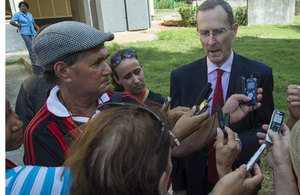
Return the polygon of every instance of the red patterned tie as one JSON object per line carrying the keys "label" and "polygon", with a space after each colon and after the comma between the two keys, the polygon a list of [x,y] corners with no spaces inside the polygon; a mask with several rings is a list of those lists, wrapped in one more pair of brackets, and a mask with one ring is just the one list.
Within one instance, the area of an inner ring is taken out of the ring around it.
{"label": "red patterned tie", "polygon": [[[208,180],[213,184],[216,184],[219,178],[218,177],[216,166],[215,150],[213,146],[215,142],[216,141],[212,141],[209,146],[208,166],[207,175]],[[211,115],[212,115],[216,112],[217,106],[217,104],[221,104],[223,108],[224,103],[222,87],[222,76],[224,72],[223,70],[219,69],[217,69],[217,80],[213,97],[213,101]]]}

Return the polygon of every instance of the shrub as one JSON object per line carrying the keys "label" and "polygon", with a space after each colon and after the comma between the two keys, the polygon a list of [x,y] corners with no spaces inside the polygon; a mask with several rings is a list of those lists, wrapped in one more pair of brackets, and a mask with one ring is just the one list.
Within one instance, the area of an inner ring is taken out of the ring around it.
{"label": "shrub", "polygon": [[154,0],[154,8],[157,9],[171,9],[173,8],[173,4],[172,0]]}
{"label": "shrub", "polygon": [[247,7],[237,7],[232,11],[234,12],[233,15],[234,13],[235,22],[239,24],[239,25],[246,26],[248,24],[247,13]]}
{"label": "shrub", "polygon": [[[173,0],[154,0],[154,8],[157,9],[173,9]],[[175,4],[175,8],[182,7],[180,6],[184,6],[187,4],[184,2],[179,0],[175,0],[174,3]]]}
{"label": "shrub", "polygon": [[179,2],[175,1],[175,8],[180,8],[178,7],[186,6],[186,3],[181,1],[177,1]]}
{"label": "shrub", "polygon": [[198,7],[196,5],[195,7],[189,6],[181,6],[183,7],[179,7],[178,11],[181,16],[182,22],[184,26],[196,26],[196,12]]}

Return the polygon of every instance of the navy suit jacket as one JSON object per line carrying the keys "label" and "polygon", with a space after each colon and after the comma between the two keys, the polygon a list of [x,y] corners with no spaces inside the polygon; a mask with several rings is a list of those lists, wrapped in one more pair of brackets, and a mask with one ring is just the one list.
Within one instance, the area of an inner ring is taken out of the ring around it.
{"label": "navy suit jacket", "polygon": [[[262,131],[261,124],[268,124],[274,109],[273,96],[272,97],[273,83],[272,69],[263,63],[251,60],[239,55],[234,52],[234,56],[226,99],[227,99],[233,94],[240,92],[240,85],[238,82],[238,78],[243,75],[246,79],[250,78],[252,73],[255,73],[255,76],[259,75],[259,87],[263,88],[263,98],[261,101],[262,105],[260,109],[248,114],[244,119],[230,126],[232,130],[238,133],[242,144],[242,149],[237,161],[235,162],[233,167],[236,167],[243,163],[247,163],[251,157],[259,147],[258,139],[255,132]],[[185,106],[192,107],[194,104],[198,95],[201,91],[207,82],[207,57],[203,58],[191,63],[180,67],[171,73],[171,77],[170,96],[172,97],[171,108],[178,106]],[[202,150],[182,159],[189,159],[184,164],[179,167],[175,163],[173,166],[172,181],[176,186],[176,180],[182,176],[176,176],[177,172],[182,172],[182,166],[186,166],[184,172],[190,172],[194,174],[200,174],[194,179],[186,175],[185,177],[197,187],[196,191],[187,189],[189,194],[200,194],[205,174],[207,159],[207,150]],[[200,162],[196,162],[195,157]],[[196,166],[195,170],[193,170],[195,165]],[[194,185],[186,184],[190,186]],[[184,182],[189,183],[189,181]]]}

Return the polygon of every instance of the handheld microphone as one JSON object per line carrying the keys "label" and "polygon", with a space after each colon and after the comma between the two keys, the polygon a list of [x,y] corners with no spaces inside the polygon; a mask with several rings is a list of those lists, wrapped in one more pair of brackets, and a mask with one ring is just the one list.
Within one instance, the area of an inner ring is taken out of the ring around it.
{"label": "handheld microphone", "polygon": [[222,107],[221,104],[218,104],[217,107],[217,112],[219,125],[223,132],[224,136],[224,138],[227,138],[228,136],[227,132],[225,130],[225,121],[223,117]]}
{"label": "handheld microphone", "polygon": [[198,115],[202,113],[203,112],[205,112],[208,107],[208,104],[211,99],[209,100],[207,100],[212,91],[211,85],[213,84],[209,83],[206,83],[206,84],[202,90],[197,98],[195,103],[196,109],[195,113],[194,114],[194,115]]}

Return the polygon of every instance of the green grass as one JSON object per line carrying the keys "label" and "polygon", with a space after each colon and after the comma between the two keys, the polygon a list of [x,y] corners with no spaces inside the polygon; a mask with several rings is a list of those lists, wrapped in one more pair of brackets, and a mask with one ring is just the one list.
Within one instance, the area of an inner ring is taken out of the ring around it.
{"label": "green grass", "polygon": [[7,61],[6,64],[7,65],[19,64],[23,64],[23,58],[19,58],[18,60],[12,61]]}
{"label": "green grass", "polygon": [[[240,26],[237,36],[234,41],[233,46],[234,51],[248,58],[262,62],[272,67],[274,79],[274,88],[273,95],[275,104],[275,108],[282,110],[286,113],[285,123],[287,121],[288,113],[286,98],[286,92],[288,84],[296,84],[300,85],[300,63],[299,59],[300,53],[300,18],[298,15],[295,19],[295,25],[280,26],[280,25],[253,26],[249,27],[245,26]],[[136,51],[143,66],[146,77],[147,87],[155,92],[160,93],[166,98],[169,94],[169,90],[170,84],[169,80],[171,71],[183,65],[205,56],[198,37],[197,37],[195,28],[186,28],[182,30],[166,31],[158,33],[159,39],[154,41],[139,42],[119,45],[114,43],[106,45],[111,55],[119,49],[132,48]],[[263,182],[263,188],[259,194],[273,194],[272,172],[267,164],[265,155],[262,156],[261,164],[265,178]]]}
{"label": "green grass", "polygon": [[296,15],[298,16],[295,16],[294,21],[295,24],[300,24],[300,15]]}

